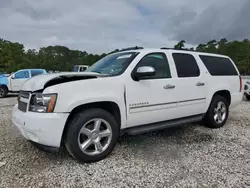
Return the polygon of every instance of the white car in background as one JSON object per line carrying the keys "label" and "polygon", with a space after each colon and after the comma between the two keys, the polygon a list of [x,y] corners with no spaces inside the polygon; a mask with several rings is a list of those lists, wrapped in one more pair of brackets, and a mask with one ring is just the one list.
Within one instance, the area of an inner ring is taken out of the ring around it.
{"label": "white car in background", "polygon": [[244,93],[248,101],[249,99],[250,101],[250,81],[246,81],[244,88]]}
{"label": "white car in background", "polygon": [[12,75],[0,74],[0,98],[2,98],[6,97],[8,93],[13,93],[20,92],[20,90],[25,81],[37,75],[41,74],[45,74],[47,73],[45,69],[22,69],[15,72],[10,74]]}

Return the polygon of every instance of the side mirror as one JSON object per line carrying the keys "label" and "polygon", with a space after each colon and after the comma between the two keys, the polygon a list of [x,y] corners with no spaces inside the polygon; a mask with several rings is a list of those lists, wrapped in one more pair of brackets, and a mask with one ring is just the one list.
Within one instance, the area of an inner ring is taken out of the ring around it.
{"label": "side mirror", "polygon": [[154,68],[150,66],[141,66],[143,67],[138,67],[135,74],[135,78],[138,80],[141,80],[148,77],[156,75],[154,74],[156,73]]}

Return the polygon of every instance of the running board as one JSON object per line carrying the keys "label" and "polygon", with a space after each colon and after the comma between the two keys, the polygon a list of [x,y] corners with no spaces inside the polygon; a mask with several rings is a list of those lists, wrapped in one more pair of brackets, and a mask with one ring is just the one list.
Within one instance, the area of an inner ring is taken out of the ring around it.
{"label": "running board", "polygon": [[201,121],[203,118],[203,114],[199,114],[201,115],[192,116],[178,119],[161,122],[149,124],[143,125],[138,126],[129,128],[124,130],[124,133],[126,133],[129,135],[134,135],[141,134],[158,130],[160,130],[173,127],[187,124]]}

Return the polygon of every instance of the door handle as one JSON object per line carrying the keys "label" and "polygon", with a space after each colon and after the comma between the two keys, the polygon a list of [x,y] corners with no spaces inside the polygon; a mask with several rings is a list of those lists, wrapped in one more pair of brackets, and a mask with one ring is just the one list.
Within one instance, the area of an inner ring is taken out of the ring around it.
{"label": "door handle", "polygon": [[175,86],[170,84],[168,84],[164,86],[164,89],[171,89],[175,88]]}
{"label": "door handle", "polygon": [[198,86],[204,86],[206,84],[202,82],[199,82],[195,85]]}

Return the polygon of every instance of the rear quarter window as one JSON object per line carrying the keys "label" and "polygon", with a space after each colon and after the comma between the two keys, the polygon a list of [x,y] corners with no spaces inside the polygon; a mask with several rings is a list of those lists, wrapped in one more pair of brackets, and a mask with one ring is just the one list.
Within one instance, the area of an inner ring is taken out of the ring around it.
{"label": "rear quarter window", "polygon": [[212,76],[227,76],[238,75],[237,71],[232,63],[229,58],[223,57],[209,56],[203,55],[199,55],[200,58],[206,67],[209,72]]}

